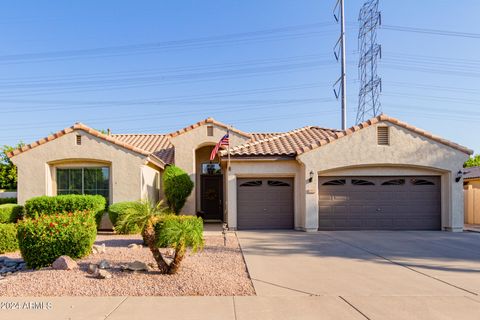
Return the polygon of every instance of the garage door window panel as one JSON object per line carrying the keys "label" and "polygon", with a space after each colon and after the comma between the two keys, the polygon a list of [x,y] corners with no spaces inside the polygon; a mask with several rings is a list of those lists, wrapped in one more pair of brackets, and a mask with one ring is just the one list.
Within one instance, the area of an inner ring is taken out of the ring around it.
{"label": "garage door window panel", "polygon": [[352,179],[351,183],[353,184],[351,185],[362,186],[374,186],[375,184],[374,182],[366,180],[360,179]]}
{"label": "garage door window panel", "polygon": [[268,183],[267,181],[268,186],[277,187],[289,187],[290,185],[291,184],[282,181],[274,180],[268,180]]}
{"label": "garage door window panel", "polygon": [[381,185],[386,186],[398,186],[405,185],[405,179],[391,179],[393,180],[388,180],[382,183]]}
{"label": "garage door window panel", "polygon": [[240,183],[240,187],[258,187],[262,186],[262,181],[258,180],[254,180],[256,181],[251,181],[245,182],[241,184]]}
{"label": "garage door window panel", "polygon": [[322,184],[324,186],[331,186],[344,185],[346,184],[346,180],[344,179],[336,179],[338,180],[333,180],[327,181]]}
{"label": "garage door window panel", "polygon": [[411,183],[414,185],[419,186],[431,186],[435,185],[435,183],[429,180],[423,179],[411,179]]}

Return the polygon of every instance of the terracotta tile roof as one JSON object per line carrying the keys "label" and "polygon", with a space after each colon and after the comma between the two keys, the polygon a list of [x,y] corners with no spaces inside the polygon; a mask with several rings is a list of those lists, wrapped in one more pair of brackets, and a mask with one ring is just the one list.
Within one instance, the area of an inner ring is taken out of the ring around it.
{"label": "terracotta tile roof", "polygon": [[[362,129],[370,126],[382,121],[386,121],[398,126],[406,129],[467,154],[473,154],[472,150],[432,134],[386,115],[382,115],[363,122],[344,131],[335,130],[316,127],[306,127],[264,139],[247,143],[230,149],[231,156],[259,156],[288,155],[292,156],[301,154],[307,152],[341,138],[352,134]],[[220,156],[225,156],[228,151],[222,150]]]}
{"label": "terracotta tile roof", "polygon": [[463,173],[464,171],[464,177],[463,175],[464,180],[477,179],[479,179],[480,177],[480,167],[476,166],[478,167],[472,167],[464,168]]}
{"label": "terracotta tile roof", "polygon": [[[246,143],[230,149],[231,156],[248,156],[252,155],[259,156],[293,156],[297,154],[299,147],[306,145],[310,145],[317,141],[331,138],[339,131],[312,126],[308,126],[281,134],[272,134],[274,135],[265,134],[266,138]],[[221,153],[222,156],[227,154],[225,149]]]}
{"label": "terracotta tile roof", "polygon": [[220,127],[227,129],[229,128],[230,130],[231,131],[249,138],[251,137],[251,134],[241,131],[218,121],[210,117],[206,119],[189,126],[169,134],[167,136],[174,137],[184,133],[206,124],[213,124]]}
{"label": "terracotta tile roof", "polygon": [[254,141],[262,140],[267,138],[271,138],[281,134],[284,134],[282,133],[251,133],[251,140]]}
{"label": "terracotta tile roof", "polygon": [[168,165],[174,162],[174,148],[170,141],[169,136],[160,134],[112,134],[113,137],[118,140],[135,146],[155,155]]}
{"label": "terracotta tile roof", "polygon": [[123,141],[117,139],[111,135],[104,134],[81,123],[77,123],[72,126],[52,134],[44,138],[22,147],[14,150],[8,153],[7,156],[11,158],[12,157],[46,143],[61,137],[76,130],[81,130],[90,134],[98,138],[102,139],[111,143],[122,147],[129,150],[140,154],[148,157],[148,160],[161,167],[164,167],[165,163],[161,158],[154,154],[152,158],[152,152],[148,151],[130,143]]}

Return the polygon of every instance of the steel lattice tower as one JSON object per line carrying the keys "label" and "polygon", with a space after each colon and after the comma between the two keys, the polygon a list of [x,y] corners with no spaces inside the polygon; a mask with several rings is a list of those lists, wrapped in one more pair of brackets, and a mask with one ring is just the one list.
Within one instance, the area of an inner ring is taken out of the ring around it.
{"label": "steel lattice tower", "polygon": [[360,86],[359,87],[359,98],[356,119],[357,124],[381,113],[381,104],[379,98],[382,88],[381,78],[377,75],[377,60],[381,58],[381,47],[377,42],[377,30],[381,23],[381,15],[379,9],[379,0],[370,0],[365,2],[360,11],[359,16],[359,25],[358,44],[360,57],[358,66]]}

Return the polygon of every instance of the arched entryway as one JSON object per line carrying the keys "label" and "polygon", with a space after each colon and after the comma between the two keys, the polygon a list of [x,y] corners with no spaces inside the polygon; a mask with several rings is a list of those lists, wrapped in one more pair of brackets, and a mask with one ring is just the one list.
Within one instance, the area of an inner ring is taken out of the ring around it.
{"label": "arched entryway", "polygon": [[206,145],[195,150],[196,174],[196,208],[203,216],[205,220],[214,220],[223,221],[223,176],[218,157],[213,161],[210,161],[210,155],[215,145]]}

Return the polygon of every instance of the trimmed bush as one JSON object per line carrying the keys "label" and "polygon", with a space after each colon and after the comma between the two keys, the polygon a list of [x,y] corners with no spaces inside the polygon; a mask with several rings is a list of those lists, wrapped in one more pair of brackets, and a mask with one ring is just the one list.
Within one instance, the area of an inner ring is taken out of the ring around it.
{"label": "trimmed bush", "polygon": [[9,197],[11,198],[0,198],[0,205],[3,204],[11,203],[16,204],[17,202],[17,198],[13,197]]}
{"label": "trimmed bush", "polygon": [[93,211],[95,214],[95,218],[97,225],[99,225],[106,207],[106,199],[100,195],[60,195],[58,196],[42,196],[29,199],[25,204],[26,217],[37,218],[40,216],[81,211]]}
{"label": "trimmed bush", "polygon": [[20,205],[14,204],[4,204],[0,205],[0,223],[15,223],[24,216],[24,207]]}
{"label": "trimmed bush", "polygon": [[18,250],[17,231],[16,225],[12,223],[0,223],[0,254],[11,252]]}
{"label": "trimmed bush", "polygon": [[174,213],[179,214],[185,203],[188,197],[191,193],[193,189],[194,184],[187,173],[180,168],[173,165],[166,167],[163,175],[163,179],[164,193],[169,207]]}
{"label": "trimmed bush", "polygon": [[155,225],[155,232],[156,246],[159,248],[165,248],[169,247],[177,250],[181,247],[185,248],[190,247],[195,251],[202,248],[204,243],[203,238],[203,220],[194,216],[178,215],[180,216],[168,214],[166,215],[160,216]]}
{"label": "trimmed bush", "polygon": [[109,217],[113,225],[116,232],[120,234],[137,234],[141,233],[141,227],[134,224],[130,224],[123,227],[120,227],[117,223],[122,220],[126,213],[127,214],[129,210],[139,210],[142,205],[141,202],[136,201],[134,202],[121,202],[110,205],[108,211]]}
{"label": "trimmed bush", "polygon": [[96,237],[96,230],[95,215],[93,211],[76,212],[53,215],[44,215],[34,219],[28,218],[18,223],[18,231],[17,235],[20,249],[23,258],[29,267],[34,268],[39,268],[51,265],[57,258],[63,255],[67,255],[74,259],[83,257],[89,254]]}

